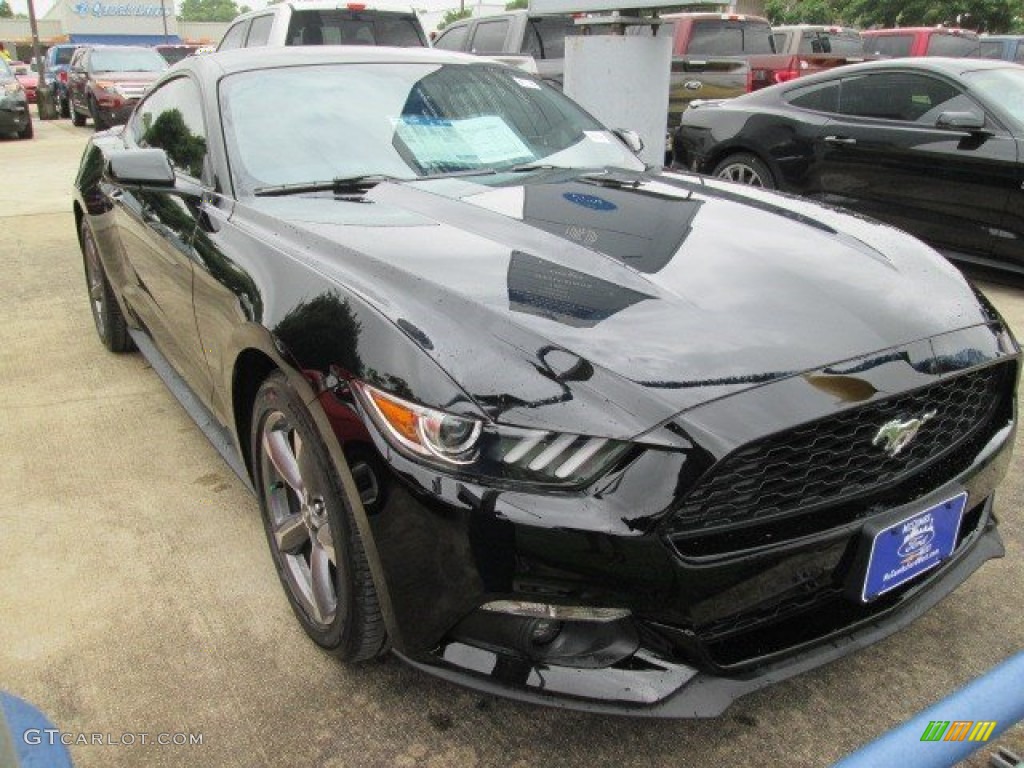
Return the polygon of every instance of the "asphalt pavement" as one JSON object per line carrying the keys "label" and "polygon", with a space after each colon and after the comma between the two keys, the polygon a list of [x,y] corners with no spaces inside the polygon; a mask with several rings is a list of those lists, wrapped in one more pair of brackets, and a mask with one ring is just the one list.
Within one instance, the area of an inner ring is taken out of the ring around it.
{"label": "asphalt pavement", "polygon": [[[955,593],[905,631],[839,662],[742,699],[717,720],[657,721],[601,717],[529,706],[476,694],[415,672],[394,658],[355,667],[340,665],[308,641],[291,613],[268,554],[256,501],[230,471],[140,355],[109,355],[97,340],[90,315],[71,209],[71,186],[89,130],[64,121],[36,124],[36,140],[0,140],[0,619],[0,689],[36,704],[73,741],[70,753],[78,768],[145,766],[476,766],[584,768],[639,766],[828,766],[1024,647],[1024,477],[1021,445],[995,505],[1008,557],[988,563]],[[1024,288],[984,283],[983,289],[1024,339]],[[1024,754],[1024,728],[1020,724],[968,763],[979,768],[997,743]]]}

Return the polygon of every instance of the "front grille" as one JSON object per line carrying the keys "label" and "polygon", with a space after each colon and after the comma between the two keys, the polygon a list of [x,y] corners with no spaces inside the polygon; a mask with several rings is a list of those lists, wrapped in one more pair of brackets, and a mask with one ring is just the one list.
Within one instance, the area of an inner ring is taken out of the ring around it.
{"label": "front grille", "polygon": [[[674,536],[701,535],[716,530],[758,523],[846,500],[890,485],[924,469],[957,448],[991,421],[1005,389],[1009,365],[999,364],[956,376],[918,390],[855,408],[749,444],[723,459],[700,480],[673,518],[670,531]],[[934,410],[934,414],[905,449],[893,458],[873,442],[881,426],[892,420],[919,417]]]}

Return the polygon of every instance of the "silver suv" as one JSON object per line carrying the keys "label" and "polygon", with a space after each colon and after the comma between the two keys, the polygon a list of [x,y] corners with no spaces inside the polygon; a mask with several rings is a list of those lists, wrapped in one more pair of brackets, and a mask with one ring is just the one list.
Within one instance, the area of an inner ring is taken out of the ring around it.
{"label": "silver suv", "polygon": [[319,0],[303,0],[303,2],[282,2],[264,9],[243,14],[234,20],[217,47],[218,51],[240,48],[271,46],[332,45],[379,45],[403,47],[427,47],[428,43],[421,24],[411,7],[407,10],[381,9],[362,3],[341,4]]}

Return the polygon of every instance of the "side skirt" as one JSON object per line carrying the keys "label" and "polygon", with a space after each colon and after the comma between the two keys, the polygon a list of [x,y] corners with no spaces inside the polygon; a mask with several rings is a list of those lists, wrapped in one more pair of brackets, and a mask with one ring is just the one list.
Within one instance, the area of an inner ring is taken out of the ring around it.
{"label": "side skirt", "polygon": [[255,493],[252,484],[230,432],[219,424],[215,416],[204,405],[143,331],[129,328],[129,333],[136,346],[152,367],[155,372],[186,411],[224,460],[251,493]]}

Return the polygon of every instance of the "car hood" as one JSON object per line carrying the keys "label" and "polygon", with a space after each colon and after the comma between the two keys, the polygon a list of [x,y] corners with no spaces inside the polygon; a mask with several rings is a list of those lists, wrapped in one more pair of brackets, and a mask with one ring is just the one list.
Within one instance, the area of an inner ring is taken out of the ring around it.
{"label": "car hood", "polygon": [[257,199],[238,212],[299,258],[314,261],[316,269],[373,304],[396,323],[495,419],[550,428],[598,425],[607,436],[632,437],[679,412],[752,386],[987,321],[972,291],[960,274],[926,245],[892,228],[793,198],[714,181],[676,175],[586,175],[553,172],[507,183],[507,176],[380,184],[359,200],[304,196]]}

